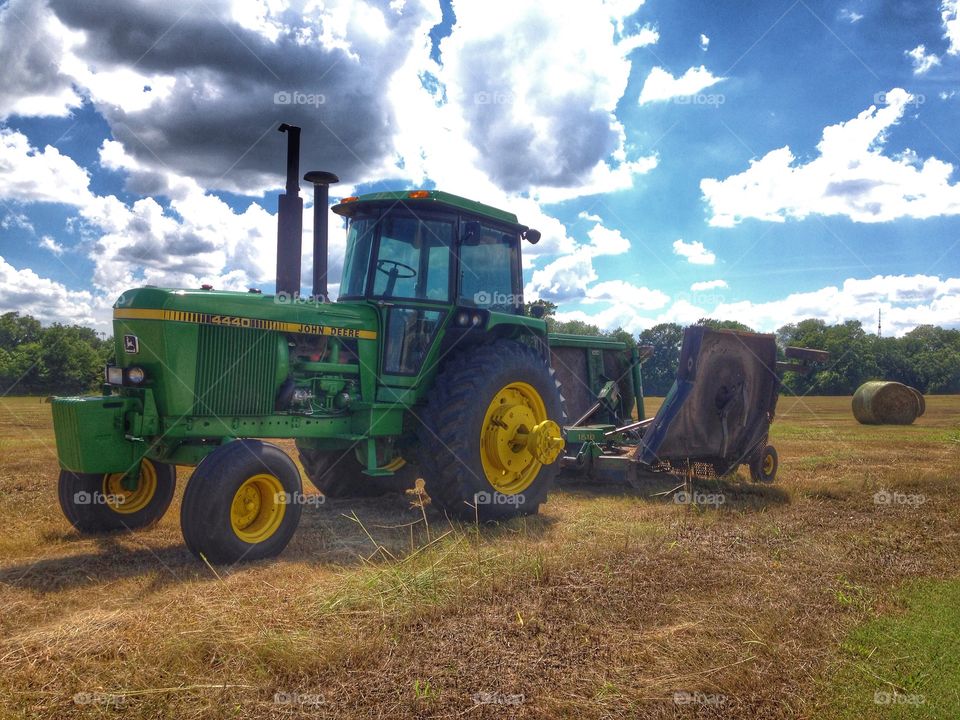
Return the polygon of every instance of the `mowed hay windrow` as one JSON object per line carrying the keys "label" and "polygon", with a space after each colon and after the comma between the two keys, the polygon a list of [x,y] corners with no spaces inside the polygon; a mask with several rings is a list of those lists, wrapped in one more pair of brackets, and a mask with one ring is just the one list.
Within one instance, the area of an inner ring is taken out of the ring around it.
{"label": "mowed hay windrow", "polygon": [[908,425],[913,423],[920,413],[920,402],[917,397],[918,391],[896,382],[878,381],[870,381],[860,386],[853,396],[852,407],[855,418],[862,424],[889,424]]}

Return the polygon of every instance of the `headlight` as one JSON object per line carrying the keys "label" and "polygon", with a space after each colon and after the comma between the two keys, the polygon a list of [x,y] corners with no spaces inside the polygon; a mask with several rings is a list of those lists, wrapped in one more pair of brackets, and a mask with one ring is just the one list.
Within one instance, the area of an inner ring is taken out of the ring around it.
{"label": "headlight", "polygon": [[105,371],[105,375],[106,383],[112,385],[123,385],[123,369],[115,366],[106,366]]}
{"label": "headlight", "polygon": [[126,379],[130,384],[139,385],[143,383],[145,379],[145,373],[143,369],[139,367],[131,367],[126,370]]}

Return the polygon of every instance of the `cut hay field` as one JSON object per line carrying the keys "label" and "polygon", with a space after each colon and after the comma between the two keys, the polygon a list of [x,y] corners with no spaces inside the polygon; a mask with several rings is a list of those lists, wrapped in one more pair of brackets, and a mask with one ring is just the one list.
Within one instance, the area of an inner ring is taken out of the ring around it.
{"label": "cut hay field", "polygon": [[81,538],[60,514],[55,493],[57,467],[48,405],[33,397],[0,400],[0,718],[493,718],[957,718],[960,710],[960,397],[929,397],[926,415],[909,427],[867,427],[853,421],[849,398],[782,398],[771,434],[782,464],[777,484],[759,487],[740,477],[699,483],[705,494],[721,494],[724,503],[707,507],[676,504],[657,482],[641,489],[562,485],[537,516],[489,528],[449,522],[415,496],[307,504],[299,531],[280,559],[215,571],[197,562],[181,543],[178,503],[189,472],[181,467],[174,506],[156,527],[136,534]]}

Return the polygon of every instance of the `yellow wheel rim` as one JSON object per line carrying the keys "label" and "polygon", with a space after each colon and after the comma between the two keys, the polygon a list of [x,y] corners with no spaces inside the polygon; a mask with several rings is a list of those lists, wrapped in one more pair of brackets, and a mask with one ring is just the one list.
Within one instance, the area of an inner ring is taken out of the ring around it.
{"label": "yellow wheel rim", "polygon": [[772,454],[768,453],[764,456],[763,467],[763,473],[766,475],[771,475],[774,470],[774,459]]}
{"label": "yellow wheel rim", "polygon": [[147,506],[155,495],[157,488],[157,473],[154,464],[146,459],[141,462],[137,487],[133,490],[129,490],[123,485],[124,473],[115,473],[103,475],[103,493],[106,505],[113,511],[122,514],[130,514],[138,512]]}
{"label": "yellow wheel rim", "polygon": [[263,542],[274,534],[280,526],[285,514],[287,496],[279,479],[271,474],[258,474],[247,479],[238,489],[231,503],[230,516],[232,530],[239,539],[252,544]]}
{"label": "yellow wheel rim", "polygon": [[482,466],[487,479],[496,491],[506,495],[521,493],[530,486],[543,465],[553,462],[564,446],[559,426],[548,418],[545,404],[536,389],[527,383],[515,382],[504,386],[492,399],[484,416],[480,436],[480,452]]}

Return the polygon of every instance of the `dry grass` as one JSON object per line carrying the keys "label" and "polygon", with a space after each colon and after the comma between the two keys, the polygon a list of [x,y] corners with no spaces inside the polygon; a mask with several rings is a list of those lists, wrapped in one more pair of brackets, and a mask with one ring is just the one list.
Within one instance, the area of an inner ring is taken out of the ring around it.
{"label": "dry grass", "polygon": [[[454,523],[419,505],[417,497],[306,505],[299,532],[281,559],[213,573],[189,556],[180,539],[178,500],[157,527],[135,534],[81,539],[62,518],[55,500],[56,464],[47,406],[34,399],[0,399],[0,587],[0,717],[256,718],[261,717],[822,717],[830,713],[825,687],[844,659],[840,643],[853,626],[889,608],[893,589],[911,580],[955,576],[959,546],[960,398],[930,398],[926,415],[909,427],[865,427],[853,421],[848,399],[784,399],[772,434],[781,456],[780,482],[767,488],[732,479],[702,485],[727,499],[718,510],[681,506],[655,494],[666,488],[651,482],[649,489],[565,487],[554,493],[540,515],[493,528]],[[875,505],[873,494],[885,490],[926,497],[923,505]],[[700,693],[695,704],[676,705],[675,692]],[[877,689],[864,679],[864,697]]]}

